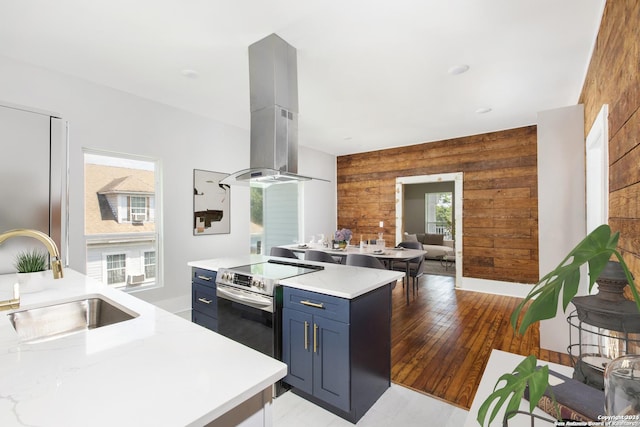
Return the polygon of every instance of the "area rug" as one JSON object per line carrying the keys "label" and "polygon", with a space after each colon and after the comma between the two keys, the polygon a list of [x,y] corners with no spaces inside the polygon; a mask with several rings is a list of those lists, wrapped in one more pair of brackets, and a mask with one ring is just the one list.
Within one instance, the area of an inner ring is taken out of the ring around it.
{"label": "area rug", "polygon": [[449,264],[448,268],[445,268],[442,263],[438,260],[424,260],[424,274],[435,275],[451,276],[455,276],[456,270],[456,266],[454,262],[453,265]]}

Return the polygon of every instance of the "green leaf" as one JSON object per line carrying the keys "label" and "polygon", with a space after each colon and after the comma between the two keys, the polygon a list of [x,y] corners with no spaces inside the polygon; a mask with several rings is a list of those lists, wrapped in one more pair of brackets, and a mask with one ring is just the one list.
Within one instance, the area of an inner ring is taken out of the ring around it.
{"label": "green leaf", "polygon": [[[530,406],[529,411],[532,412],[538,402],[546,389],[548,384],[549,369],[547,365],[538,367],[536,357],[531,354],[521,362],[514,370],[511,374],[505,374],[501,376],[494,387],[494,391],[491,394],[483,403],[479,409],[477,420],[481,426],[484,426],[489,409],[493,406],[487,424],[488,426],[494,420],[500,409],[505,403],[509,399],[505,410],[505,414],[512,413],[508,418],[513,417],[518,409],[523,398],[526,387],[529,386],[529,398]],[[505,384],[499,389],[498,387],[501,383]]]}
{"label": "green leaf", "polygon": [[[621,254],[617,250],[619,233],[612,234],[609,226],[605,224],[598,227],[585,237],[565,258],[556,268],[541,278],[512,314],[511,319],[512,326],[517,333],[523,334],[529,326],[538,321],[555,317],[560,298],[564,312],[578,291],[581,275],[580,269],[584,264],[588,265],[589,279],[588,289],[590,293],[593,286],[611,258],[615,256],[623,269],[638,308],[640,312],[640,296],[635,286],[633,277]],[[528,382],[530,397],[530,413],[548,385],[548,367],[535,368],[535,358],[530,356],[517,367],[513,374],[504,374],[498,381],[496,388],[501,382],[505,383],[503,387],[495,390],[482,404],[478,413],[478,421],[482,426],[489,410],[494,405],[490,416],[489,423],[495,418],[499,409],[506,405],[506,413],[517,410],[524,391],[524,382]]]}
{"label": "green leaf", "polygon": [[33,249],[20,252],[16,256],[14,266],[19,273],[25,273],[43,271],[47,269],[48,265],[49,254],[37,249]]}
{"label": "green leaf", "polygon": [[[518,334],[524,334],[529,326],[538,321],[555,317],[560,297],[562,296],[562,305],[564,312],[573,297],[577,294],[581,275],[580,269],[582,265],[589,264],[589,291],[607,264],[612,255],[619,255],[616,249],[619,236],[619,232],[612,235],[610,227],[605,224],[595,229],[573,249],[557,267],[542,278],[517,307],[511,315],[511,325]],[[518,328],[518,321],[524,309],[528,305],[528,309],[524,312]],[[620,255],[621,264],[625,264]],[[640,301],[638,305],[640,310]]]}

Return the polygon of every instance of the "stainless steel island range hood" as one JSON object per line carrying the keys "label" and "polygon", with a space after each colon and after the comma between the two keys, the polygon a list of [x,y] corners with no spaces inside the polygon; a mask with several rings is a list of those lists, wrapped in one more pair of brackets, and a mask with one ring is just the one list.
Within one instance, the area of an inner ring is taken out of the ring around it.
{"label": "stainless steel island range hood", "polygon": [[249,46],[250,104],[251,118],[250,141],[250,168],[239,171],[222,180],[220,184],[241,184],[248,185],[253,182],[269,184],[317,179],[297,174],[298,158],[298,102],[297,79],[297,59],[296,50],[276,34],[271,35]]}

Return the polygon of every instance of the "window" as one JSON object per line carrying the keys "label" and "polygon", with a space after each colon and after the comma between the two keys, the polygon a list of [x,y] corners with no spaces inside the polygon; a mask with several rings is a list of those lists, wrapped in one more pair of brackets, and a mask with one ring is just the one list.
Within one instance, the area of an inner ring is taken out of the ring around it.
{"label": "window", "polygon": [[251,253],[269,254],[271,247],[298,242],[299,228],[300,194],[303,183],[293,182],[264,186],[260,184],[251,184]]}
{"label": "window", "polygon": [[131,155],[115,154],[85,150],[84,154],[85,208],[86,274],[90,277],[106,282],[111,286],[125,290],[135,290],[158,286],[162,277],[160,236],[162,231],[158,226],[158,214],[156,207],[160,195],[156,177],[160,176],[156,160]]}
{"label": "window", "polygon": [[438,192],[436,193],[425,193],[425,232],[433,234],[444,234],[446,239],[452,239],[452,227],[453,223],[452,218],[452,192]]}
{"label": "window", "polygon": [[251,242],[250,253],[254,254],[258,254],[262,253],[262,242],[264,237],[263,216],[264,187],[251,185],[250,190],[250,228]]}
{"label": "window", "polygon": [[106,255],[106,262],[107,284],[111,285],[118,284],[124,284],[126,276],[126,254],[115,254],[113,255]]}
{"label": "window", "polygon": [[128,220],[132,222],[142,222],[147,220],[147,198],[139,196],[128,196],[129,202],[128,201],[129,209],[129,215]]}
{"label": "window", "polygon": [[146,279],[155,278],[156,268],[156,255],[154,251],[148,251],[144,253],[144,273]]}

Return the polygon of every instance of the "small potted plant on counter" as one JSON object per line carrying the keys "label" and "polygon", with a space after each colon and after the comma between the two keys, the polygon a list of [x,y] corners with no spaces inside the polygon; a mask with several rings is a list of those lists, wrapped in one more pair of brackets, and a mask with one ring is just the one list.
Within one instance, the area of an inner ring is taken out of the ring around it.
{"label": "small potted plant on counter", "polygon": [[45,272],[48,268],[49,254],[36,249],[22,251],[16,255],[14,265],[18,273],[17,276],[18,283],[20,284],[22,292],[34,291],[41,288],[42,280],[45,276]]}

